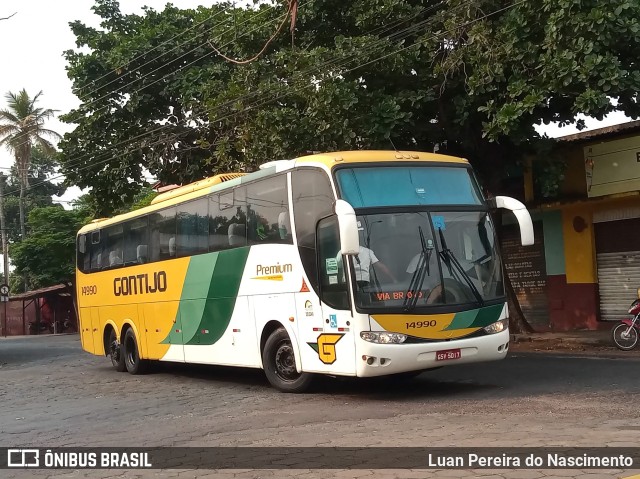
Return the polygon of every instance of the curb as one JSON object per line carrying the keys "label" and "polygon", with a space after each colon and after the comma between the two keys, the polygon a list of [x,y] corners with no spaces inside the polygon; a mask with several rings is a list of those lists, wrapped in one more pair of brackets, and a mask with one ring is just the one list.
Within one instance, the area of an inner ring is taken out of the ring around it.
{"label": "curb", "polygon": [[600,337],[568,336],[554,336],[551,334],[538,333],[540,334],[514,334],[510,335],[512,342],[517,343],[547,342],[554,343],[568,344],[588,346],[613,346],[607,332],[607,334]]}

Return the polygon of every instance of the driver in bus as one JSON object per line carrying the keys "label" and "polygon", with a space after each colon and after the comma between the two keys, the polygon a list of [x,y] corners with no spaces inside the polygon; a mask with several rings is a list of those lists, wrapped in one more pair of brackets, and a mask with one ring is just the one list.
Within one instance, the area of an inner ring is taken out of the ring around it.
{"label": "driver in bus", "polygon": [[[369,286],[376,278],[376,271],[381,271],[387,278],[395,283],[399,282],[395,276],[385,264],[379,260],[373,250],[363,246],[363,230],[359,229],[359,253],[353,257],[353,261],[357,285],[362,289]],[[342,255],[340,251],[337,258],[339,265],[342,260]]]}

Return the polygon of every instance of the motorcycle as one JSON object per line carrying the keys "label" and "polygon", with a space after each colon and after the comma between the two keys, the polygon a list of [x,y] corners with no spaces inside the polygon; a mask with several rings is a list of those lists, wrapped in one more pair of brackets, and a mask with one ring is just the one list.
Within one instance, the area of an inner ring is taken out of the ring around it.
{"label": "motorcycle", "polygon": [[52,327],[52,323],[46,320],[42,320],[38,323],[34,321],[28,323],[28,326],[30,334],[36,334],[44,332],[50,331]]}
{"label": "motorcycle", "polygon": [[69,319],[66,319],[62,320],[56,320],[55,323],[49,323],[49,331],[52,333],[62,333],[71,329],[71,323]]}
{"label": "motorcycle", "polygon": [[29,322],[28,325],[30,334],[36,334],[44,332],[48,332],[52,334],[57,333],[57,334],[65,332],[71,330],[71,321],[68,319],[60,320],[56,320],[55,323],[44,319],[39,322],[39,324],[35,322]]}
{"label": "motorcycle", "polygon": [[633,316],[631,319],[623,319],[620,323],[615,325],[612,330],[612,339],[617,348],[624,351],[632,350],[638,344],[640,333],[640,288],[638,291],[638,298],[631,305],[628,311],[629,314]]}

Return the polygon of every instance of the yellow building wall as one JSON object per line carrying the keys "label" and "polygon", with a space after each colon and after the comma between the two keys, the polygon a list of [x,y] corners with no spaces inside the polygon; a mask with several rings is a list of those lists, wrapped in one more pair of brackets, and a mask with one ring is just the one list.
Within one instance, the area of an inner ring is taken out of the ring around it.
{"label": "yellow building wall", "polygon": [[[565,207],[562,212],[563,220],[563,231],[565,255],[566,280],[568,284],[575,283],[593,283],[597,282],[597,277],[595,255],[595,242],[592,219],[592,207],[589,205],[573,205]],[[581,231],[577,231],[574,222],[579,226],[581,222],[578,218],[582,218],[586,227]]]}

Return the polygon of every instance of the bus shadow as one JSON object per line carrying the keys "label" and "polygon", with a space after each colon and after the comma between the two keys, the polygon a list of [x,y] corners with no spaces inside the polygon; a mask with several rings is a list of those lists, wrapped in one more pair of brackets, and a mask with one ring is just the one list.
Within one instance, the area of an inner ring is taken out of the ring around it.
{"label": "bus shadow", "polygon": [[[466,381],[442,380],[429,376],[430,372],[425,372],[416,377],[403,379],[392,377],[363,378],[328,376],[318,375],[307,393],[315,396],[325,394],[335,396],[339,395],[350,396],[364,396],[373,400],[386,400],[395,399],[399,400],[422,399],[433,397],[468,395],[491,392],[500,389],[497,385]],[[270,385],[261,369],[173,363],[160,363],[153,366],[152,374],[163,374],[205,382],[220,382],[227,386],[237,386],[259,390],[270,390],[276,392]]]}
{"label": "bus shadow", "polygon": [[466,381],[438,380],[437,378],[429,377],[427,372],[419,376],[411,379],[399,379],[392,377],[366,378],[332,378],[324,377],[318,378],[314,386],[314,391],[333,395],[340,394],[352,396],[365,396],[371,400],[406,400],[445,397],[467,396],[497,390],[498,386],[490,384],[483,384]]}

